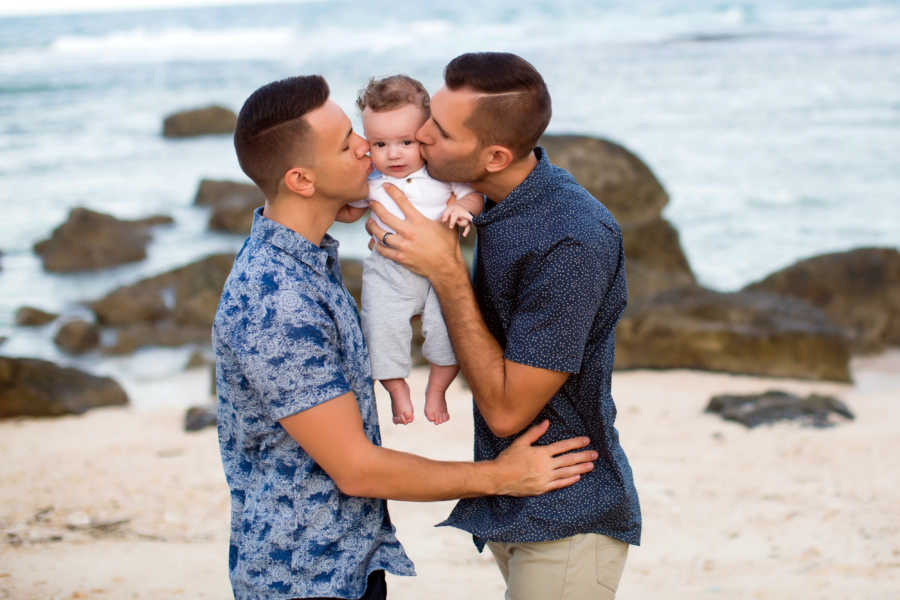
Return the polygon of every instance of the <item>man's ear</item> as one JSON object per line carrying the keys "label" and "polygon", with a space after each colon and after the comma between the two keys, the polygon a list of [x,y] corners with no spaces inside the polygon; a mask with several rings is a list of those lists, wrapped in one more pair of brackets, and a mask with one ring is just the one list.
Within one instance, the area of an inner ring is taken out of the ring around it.
{"label": "man's ear", "polygon": [[491,145],[483,149],[483,155],[486,159],[485,168],[489,173],[495,173],[501,171],[510,165],[514,159],[513,153],[506,147],[499,145]]}
{"label": "man's ear", "polygon": [[283,177],[282,183],[287,190],[304,197],[311,197],[315,192],[315,174],[313,170],[305,167],[294,167],[286,172]]}

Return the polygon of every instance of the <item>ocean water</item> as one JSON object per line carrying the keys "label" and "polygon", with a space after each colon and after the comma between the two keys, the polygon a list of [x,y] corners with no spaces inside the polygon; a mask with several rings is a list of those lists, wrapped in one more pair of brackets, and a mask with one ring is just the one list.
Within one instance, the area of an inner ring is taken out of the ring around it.
{"label": "ocean water", "polygon": [[[369,77],[404,72],[420,79],[432,91],[440,86],[443,65],[460,52],[483,50],[514,51],[531,61],[545,76],[555,103],[549,132],[597,135],[618,141],[642,157],[660,179],[672,198],[664,214],[677,228],[691,264],[703,285],[730,291],[806,256],[869,245],[900,246],[900,3],[893,1],[763,0],[756,2],[657,0],[640,2],[504,1],[493,2],[415,3],[298,2],[282,4],[0,18],[0,337],[7,337],[0,353],[44,357],[111,373],[138,373],[149,378],[181,367],[187,350],[147,350],[127,359],[65,358],[52,346],[50,328],[29,330],[13,326],[13,311],[23,304],[77,314],[80,301],[96,298],[117,286],[178,266],[211,252],[238,249],[241,237],[206,231],[206,210],[191,206],[197,184],[204,177],[242,179],[228,136],[166,141],[160,134],[162,120],[169,112],[216,102],[238,109],[247,95],[265,82],[300,73],[323,73],[331,85],[333,97],[359,125],[352,100]],[[146,261],[99,272],[66,275],[45,273],[31,246],[49,235],[74,206],[85,206],[129,219],[159,213],[173,215],[176,226],[158,229]],[[363,256],[366,234],[358,224],[334,227],[345,255]]]}

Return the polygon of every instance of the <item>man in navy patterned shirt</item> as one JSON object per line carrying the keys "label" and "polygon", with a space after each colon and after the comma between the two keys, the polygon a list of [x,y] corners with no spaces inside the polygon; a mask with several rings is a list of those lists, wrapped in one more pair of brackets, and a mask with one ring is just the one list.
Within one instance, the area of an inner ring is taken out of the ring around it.
{"label": "man in navy patterned shirt", "polygon": [[348,117],[329,98],[328,86],[320,76],[294,77],[261,87],[247,99],[238,118],[234,140],[241,168],[265,193],[265,205],[255,213],[251,234],[239,252],[225,285],[213,326],[221,456],[231,496],[230,576],[235,597],[246,600],[308,598],[385,598],[384,570],[401,575],[414,575],[413,566],[396,539],[384,499],[433,500],[500,494],[515,496],[542,493],[575,483],[599,455],[593,450],[571,452],[589,443],[585,436],[539,447],[530,445],[546,431],[547,423],[531,429],[495,460],[470,463],[433,461],[381,447],[368,354],[355,304],[341,281],[336,241],[325,232],[350,202],[367,196],[367,176],[371,169],[367,143],[353,132]]}
{"label": "man in navy patterned shirt", "polygon": [[[371,206],[376,215],[396,231],[377,250],[429,278],[439,298],[457,357],[474,394],[476,460],[495,458],[530,424],[546,419],[551,423],[544,439],[551,442],[573,435],[588,435],[601,457],[594,470],[573,486],[533,498],[484,497],[461,500],[445,523],[471,532],[479,549],[489,545],[507,583],[507,600],[614,598],[625,562],[628,545],[640,543],[641,513],[631,471],[614,426],[616,410],[610,391],[615,327],[626,305],[626,291],[622,234],[613,216],[565,171],[550,164],[537,142],[550,120],[551,101],[542,77],[529,62],[509,53],[479,53],[459,55],[445,69],[445,86],[432,96],[431,116],[416,134],[430,174],[438,180],[466,181],[488,197],[486,209],[473,222],[479,230],[474,276],[471,286],[455,232],[423,218],[395,187],[388,191],[407,216],[397,220],[375,202]],[[366,228],[378,240],[384,232],[371,218]]]}

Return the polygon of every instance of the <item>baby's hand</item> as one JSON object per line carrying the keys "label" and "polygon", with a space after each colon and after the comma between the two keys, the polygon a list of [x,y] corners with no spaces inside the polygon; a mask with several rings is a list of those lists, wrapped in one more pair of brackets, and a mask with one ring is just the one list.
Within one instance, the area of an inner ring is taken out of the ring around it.
{"label": "baby's hand", "polygon": [[440,222],[447,223],[449,228],[456,227],[463,227],[463,237],[466,237],[470,230],[470,226],[473,219],[473,215],[469,211],[454,203],[450,203],[444,210],[440,218]]}

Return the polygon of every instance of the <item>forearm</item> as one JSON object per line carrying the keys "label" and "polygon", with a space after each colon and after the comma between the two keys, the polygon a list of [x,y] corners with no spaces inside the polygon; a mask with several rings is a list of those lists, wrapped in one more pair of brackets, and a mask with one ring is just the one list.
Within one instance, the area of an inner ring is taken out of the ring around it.
{"label": "forearm", "polygon": [[515,406],[507,393],[506,363],[502,348],[487,328],[481,315],[465,266],[460,257],[447,269],[431,277],[431,282],[439,298],[446,325],[462,372],[473,392],[475,402],[482,415],[492,428],[514,412]]}
{"label": "forearm", "polygon": [[467,210],[467,211],[473,215],[478,215],[482,211],[484,202],[482,195],[477,193],[470,193],[456,200],[456,204]]}
{"label": "forearm", "polygon": [[345,482],[338,482],[343,492],[349,495],[411,501],[435,501],[500,494],[505,493],[509,476],[498,469],[494,461],[470,462],[451,462],[431,460],[415,455],[372,445],[353,461],[352,473]]}

